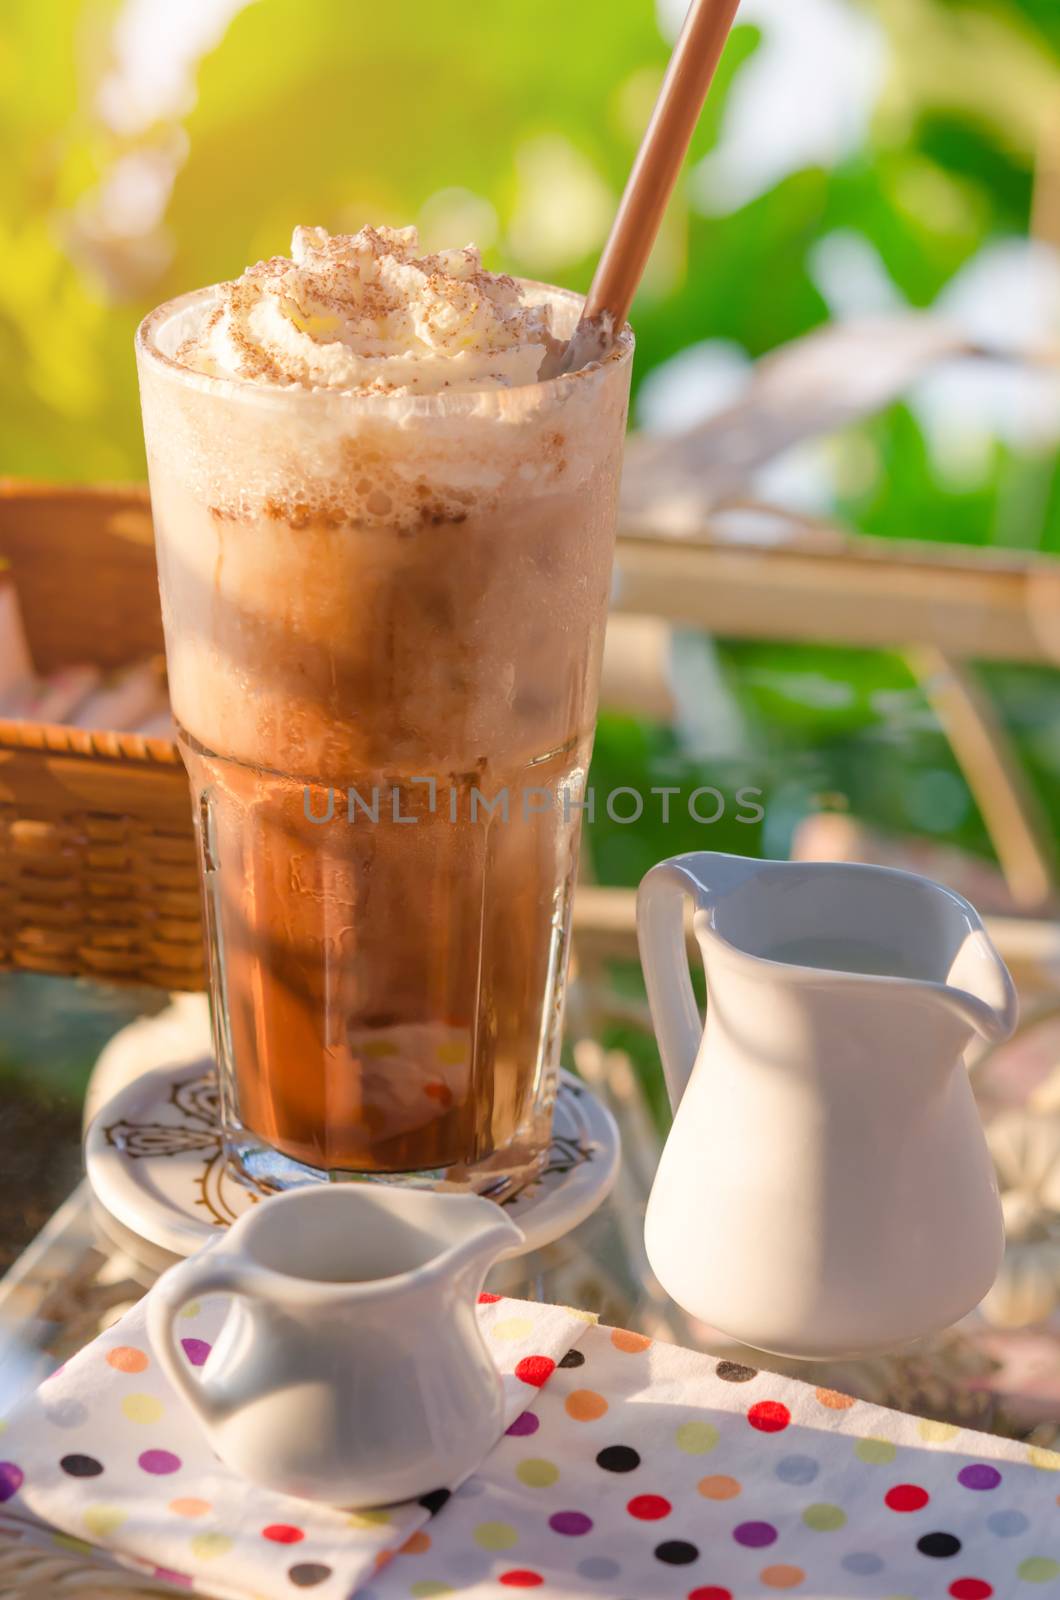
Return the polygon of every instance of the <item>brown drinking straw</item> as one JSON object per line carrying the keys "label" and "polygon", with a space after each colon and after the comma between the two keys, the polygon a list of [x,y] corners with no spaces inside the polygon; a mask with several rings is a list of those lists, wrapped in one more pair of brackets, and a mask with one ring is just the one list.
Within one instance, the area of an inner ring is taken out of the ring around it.
{"label": "brown drinking straw", "polygon": [[692,0],[591,285],[581,320],[571,339],[563,369],[568,370],[607,350],[615,332],[624,325],[735,16],[740,0]]}

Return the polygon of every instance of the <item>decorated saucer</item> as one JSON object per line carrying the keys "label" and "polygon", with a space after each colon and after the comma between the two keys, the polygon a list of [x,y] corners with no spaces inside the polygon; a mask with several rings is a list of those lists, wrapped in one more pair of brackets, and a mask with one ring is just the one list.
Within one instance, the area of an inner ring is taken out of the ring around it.
{"label": "decorated saucer", "polygon": [[[101,1227],[111,1239],[156,1271],[190,1254],[262,1198],[231,1162],[222,1146],[215,1066],[209,1055],[144,1070],[116,1092],[97,1110],[85,1137],[86,1167]],[[563,1071],[554,1114],[552,1141],[543,1170],[521,1189],[508,1193],[500,1203],[525,1234],[524,1254],[553,1241],[585,1219],[609,1193],[616,1175],[620,1146],[619,1132],[609,1112],[580,1080]]]}

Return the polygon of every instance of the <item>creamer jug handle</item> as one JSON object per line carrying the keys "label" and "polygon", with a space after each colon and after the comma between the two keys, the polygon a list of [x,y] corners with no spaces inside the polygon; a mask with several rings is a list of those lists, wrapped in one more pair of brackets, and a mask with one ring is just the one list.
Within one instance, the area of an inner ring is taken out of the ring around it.
{"label": "creamer jug handle", "polygon": [[167,1270],[149,1292],[146,1302],[146,1327],[152,1351],[169,1382],[204,1426],[208,1427],[223,1419],[228,1410],[223,1379],[216,1378],[210,1387],[194,1376],[176,1332],[176,1321],[183,1307],[191,1301],[210,1294],[242,1296],[251,1301],[262,1299],[261,1275],[235,1252],[217,1247],[224,1241],[217,1241]]}
{"label": "creamer jug handle", "polygon": [[650,1007],[672,1109],[676,1110],[692,1072],[702,1039],[703,1023],[691,983],[685,939],[684,902],[690,896],[697,910],[708,911],[716,900],[762,870],[762,861],[714,852],[694,852],[665,860],[649,870],[640,884],[637,902],[638,943]]}

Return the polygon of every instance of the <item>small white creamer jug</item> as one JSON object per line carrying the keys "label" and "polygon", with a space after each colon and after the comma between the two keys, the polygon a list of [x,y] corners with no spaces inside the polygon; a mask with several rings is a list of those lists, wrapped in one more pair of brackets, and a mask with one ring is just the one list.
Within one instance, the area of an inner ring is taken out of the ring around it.
{"label": "small white creamer jug", "polygon": [[[164,1274],[148,1297],[147,1324],[153,1350],[171,1383],[195,1412],[219,1458],[236,1473],[276,1491],[347,1507],[370,1507],[415,1497],[457,1482],[475,1467],[503,1431],[502,1384],[477,1324],[476,1303],[488,1265],[523,1242],[523,1235],[497,1205],[483,1198],[360,1184],[308,1187],[267,1199],[248,1212],[218,1241]],[[234,1301],[199,1378],[180,1350],[174,1321],[187,1301],[213,1294],[231,1295]]]}
{"label": "small white creamer jug", "polygon": [[[996,1181],[962,1058],[973,1034],[1003,1040],[1015,1026],[1018,1005],[1011,979],[970,903],[916,874],[854,864],[759,861],[705,852],[676,857],[653,868],[641,883],[637,907],[641,960],[675,1118],[651,1193],[644,1229],[649,1260],[662,1286],[687,1311],[749,1346],[803,1358],[861,1354],[892,1347],[950,1325],[975,1306],[991,1286],[1005,1245]],[[694,996],[687,963],[683,911],[690,896],[709,996],[705,1029]]]}

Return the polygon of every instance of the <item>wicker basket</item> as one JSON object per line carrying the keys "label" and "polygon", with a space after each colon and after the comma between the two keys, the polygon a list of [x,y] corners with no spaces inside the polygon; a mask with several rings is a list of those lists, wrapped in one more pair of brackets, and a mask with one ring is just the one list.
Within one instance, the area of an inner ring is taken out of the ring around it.
{"label": "wicker basket", "polygon": [[[175,745],[168,740],[0,720],[0,967],[146,983],[172,990],[203,988],[205,981],[203,940],[193,832],[186,777]],[[161,653],[162,635],[150,513],[146,490],[39,486],[0,480],[0,557],[11,566],[33,662],[42,673],[80,662],[111,670]]]}

